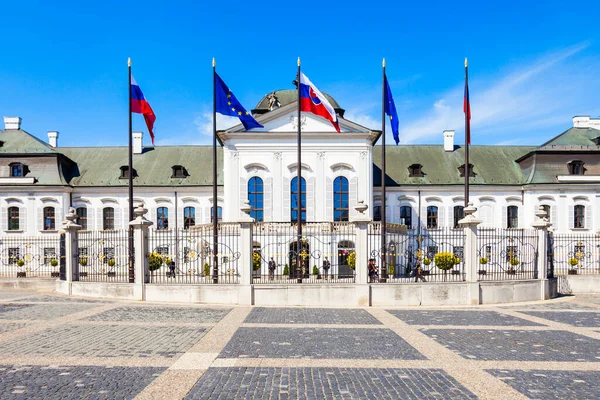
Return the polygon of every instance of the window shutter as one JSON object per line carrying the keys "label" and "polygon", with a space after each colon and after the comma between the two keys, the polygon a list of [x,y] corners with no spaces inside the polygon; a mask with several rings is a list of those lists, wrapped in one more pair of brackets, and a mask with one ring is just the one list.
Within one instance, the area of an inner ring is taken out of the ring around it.
{"label": "window shutter", "polygon": [[62,207],[54,207],[55,213],[55,229],[57,230],[62,229],[63,222],[62,213]]}
{"label": "window shutter", "polygon": [[306,214],[307,222],[315,221],[315,198],[314,191],[315,179],[316,178],[312,177],[307,180],[306,195]]}
{"label": "window shutter", "polygon": [[152,228],[157,229],[157,217],[156,212],[157,214],[157,208],[155,207],[148,207],[147,219],[154,223],[153,224]]}
{"label": "window shutter", "polygon": [[1,212],[1,219],[2,217],[0,228],[2,231],[6,231],[8,228],[8,209],[4,207],[2,207]]}
{"label": "window shutter", "polygon": [[[349,216],[356,216],[357,212],[355,208],[357,206],[358,198],[358,178],[353,176],[349,183],[349,203],[350,211]],[[331,192],[333,196],[333,186]],[[333,210],[333,200],[332,202],[332,212]]]}
{"label": "window shutter", "polygon": [[589,205],[585,207],[585,228],[588,229],[592,230],[593,228],[592,210],[592,206],[590,205]]}
{"label": "window shutter", "polygon": [[103,211],[104,207],[102,207],[98,209],[96,213],[96,229],[99,230],[103,230]]}
{"label": "window shutter", "polygon": [[91,230],[98,229],[100,228],[95,227],[95,222],[96,224],[95,218],[96,212],[95,208],[87,207],[87,230]]}
{"label": "window shutter", "polygon": [[273,221],[273,214],[272,210],[273,206],[273,177],[269,177],[264,180],[263,187],[263,221]]}
{"label": "window shutter", "polygon": [[290,207],[291,209],[290,179],[285,177],[284,176],[283,183],[283,220],[290,221],[291,221],[291,212]]}
{"label": "window shutter", "polygon": [[28,233],[27,220],[27,208],[25,207],[20,207],[19,210],[19,229],[23,231],[27,234]]}
{"label": "window shutter", "polygon": [[508,226],[507,208],[507,206],[503,206],[502,209],[502,228],[507,228]]}
{"label": "window shutter", "polygon": [[[525,228],[526,227],[524,219],[523,206],[519,206],[518,209],[518,222],[517,227],[521,228]],[[534,213],[533,215],[535,215]]]}
{"label": "window shutter", "polygon": [[[325,203],[326,209],[326,221],[333,221],[333,206],[334,208],[333,199],[333,181],[334,180],[327,176],[326,181],[326,189],[325,187],[326,195],[326,205]],[[351,215],[353,214],[348,213]]]}
{"label": "window shutter", "polygon": [[454,206],[448,206],[446,209],[447,226],[451,228],[454,228]]}
{"label": "window shutter", "polygon": [[426,228],[427,226],[427,208],[426,206],[422,206],[421,208],[420,217],[420,221],[418,221],[416,222],[420,224],[419,225]]}
{"label": "window shutter", "polygon": [[[246,179],[242,177],[240,179],[239,206],[234,214],[238,216],[238,218],[240,217],[242,213],[240,209],[243,205],[248,199],[248,183]],[[209,221],[210,223],[210,218]]]}
{"label": "window shutter", "polygon": [[42,231],[44,226],[43,223],[43,217],[44,219],[43,212],[43,207],[37,207],[37,229],[38,231]]}
{"label": "window shutter", "polygon": [[392,215],[390,207],[386,205],[386,220],[388,223],[392,223]]}
{"label": "window shutter", "polygon": [[184,204],[185,205],[179,206],[177,208],[177,228],[179,229],[183,229],[184,225],[184,209],[188,206]]}
{"label": "window shutter", "polygon": [[166,209],[168,209],[168,228],[171,229],[175,229],[176,225],[175,210],[174,206],[170,206]]}
{"label": "window shutter", "polygon": [[413,207],[411,204],[410,208],[411,212],[411,226],[408,228],[416,228],[418,223],[418,215],[416,207]]}
{"label": "window shutter", "polygon": [[123,210],[119,207],[115,207],[114,220],[114,226],[115,230],[119,230],[123,229],[123,217],[122,219]]}
{"label": "window shutter", "polygon": [[204,223],[207,224],[211,223],[211,207],[208,207],[204,208]]}
{"label": "window shutter", "polygon": [[551,222],[553,227],[555,230],[558,229],[557,223],[558,225],[557,211],[557,207],[555,206],[551,206],[550,211],[551,215],[550,216],[550,222]]}
{"label": "window shutter", "polygon": [[443,206],[438,206],[438,228],[441,228],[445,226],[445,210]]}
{"label": "window shutter", "polygon": [[568,225],[569,229],[573,229],[574,227],[574,207],[573,205],[569,205],[569,212],[567,217],[568,219]]}

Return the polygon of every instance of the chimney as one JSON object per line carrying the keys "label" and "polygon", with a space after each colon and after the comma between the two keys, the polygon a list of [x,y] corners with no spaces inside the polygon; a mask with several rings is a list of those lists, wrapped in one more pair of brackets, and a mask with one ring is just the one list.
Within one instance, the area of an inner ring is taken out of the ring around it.
{"label": "chimney", "polygon": [[5,129],[8,130],[19,130],[22,120],[20,117],[4,117]]}
{"label": "chimney", "polygon": [[48,131],[48,142],[51,147],[56,148],[57,146],[57,141],[59,136],[59,132],[57,131]]}
{"label": "chimney", "polygon": [[590,125],[590,117],[588,116],[574,116],[573,119],[573,126],[576,128],[588,128]]}
{"label": "chimney", "polygon": [[142,150],[143,146],[142,147],[143,132],[133,132],[133,154],[142,154]]}
{"label": "chimney", "polygon": [[443,131],[444,141],[444,151],[447,152],[453,152],[454,150],[454,140],[455,130],[445,130]]}

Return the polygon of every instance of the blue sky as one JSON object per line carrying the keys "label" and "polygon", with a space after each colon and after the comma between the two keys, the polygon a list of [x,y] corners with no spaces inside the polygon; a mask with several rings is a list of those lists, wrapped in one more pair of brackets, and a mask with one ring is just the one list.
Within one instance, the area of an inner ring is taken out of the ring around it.
{"label": "blue sky", "polygon": [[[473,144],[539,144],[567,129],[574,114],[600,116],[600,36],[595,19],[600,10],[597,1],[578,1],[577,6],[563,1],[446,2],[358,1],[247,2],[148,1],[55,2],[22,0],[3,4],[4,55],[0,63],[0,113],[5,116],[21,116],[26,130],[47,141],[47,130],[60,130],[59,146],[127,145],[127,56],[132,58],[134,76],[156,113],[156,144],[210,144],[212,95],[211,59],[216,56],[218,72],[248,110],[253,108],[265,93],[278,89],[291,89],[298,55],[302,58],[303,72],[321,89],[336,98],[350,120],[380,130],[381,102],[381,58],[386,57],[388,77],[399,113],[401,143],[442,143],[442,129],[456,129],[458,143],[463,140],[462,102],[464,79],[463,57],[469,57]],[[134,130],[146,130],[142,116],[134,116]],[[219,129],[233,125],[227,118],[217,118]]]}

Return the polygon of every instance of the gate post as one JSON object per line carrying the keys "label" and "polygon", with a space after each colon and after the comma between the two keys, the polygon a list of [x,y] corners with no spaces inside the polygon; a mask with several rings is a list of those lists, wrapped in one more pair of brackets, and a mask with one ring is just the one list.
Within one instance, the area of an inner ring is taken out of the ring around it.
{"label": "gate post", "polygon": [[149,282],[148,253],[148,229],[153,223],[144,217],[148,210],[143,207],[143,203],[134,210],[136,218],[128,224],[134,229],[133,237],[134,235],[134,268],[135,272],[134,291],[134,299],[144,301],[145,299],[145,284]]}
{"label": "gate post", "polygon": [[537,279],[541,281],[541,294],[540,299],[545,300],[551,298],[550,282],[548,280],[548,261],[547,257],[548,249],[547,232],[550,224],[547,218],[547,214],[541,206],[540,206],[535,213],[536,218],[532,226],[535,230],[537,234],[536,268]]}
{"label": "gate post", "polygon": [[373,221],[368,215],[364,214],[368,207],[363,201],[359,201],[355,208],[359,213],[351,219],[355,226],[355,233],[356,237],[355,250],[356,254],[355,261],[355,282],[357,293],[357,297],[358,305],[367,306],[371,306],[371,296],[370,287],[368,284],[368,270],[367,266],[369,257],[368,250],[368,229],[369,223]]}
{"label": "gate post", "polygon": [[477,279],[478,258],[477,253],[477,226],[482,222],[474,214],[477,208],[473,206],[473,203],[469,202],[467,207],[464,210],[465,217],[459,221],[459,225],[463,227],[465,235],[464,264],[466,276],[466,280],[468,287],[468,304],[480,304],[479,283]]}
{"label": "gate post", "polygon": [[240,261],[239,270],[241,279],[240,280],[240,294],[239,303],[249,305],[253,304],[253,289],[252,285],[253,263],[253,248],[252,229],[254,220],[250,216],[251,208],[248,201],[245,201],[243,206],[240,208],[243,213],[243,215],[238,221],[240,225]]}
{"label": "gate post", "polygon": [[[65,270],[64,279],[61,273],[60,280],[65,282],[67,288],[63,288],[63,293],[71,295],[72,293],[72,282],[78,280],[78,266],[77,262],[78,242],[78,236],[77,232],[83,227],[75,222],[77,216],[74,208],[70,207],[63,223],[65,252],[64,256],[64,266]],[[61,259],[61,268],[63,264]]]}

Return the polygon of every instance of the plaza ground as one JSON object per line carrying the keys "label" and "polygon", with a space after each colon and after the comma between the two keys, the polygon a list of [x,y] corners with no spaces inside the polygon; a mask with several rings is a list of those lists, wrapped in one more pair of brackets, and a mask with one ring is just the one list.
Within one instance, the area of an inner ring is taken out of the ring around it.
{"label": "plaza ground", "polygon": [[501,399],[596,399],[600,397],[600,295],[577,295],[540,302],[493,306],[466,307],[360,308],[275,308],[236,306],[155,304],[62,296],[52,292],[3,288],[0,292],[0,399],[59,399],[70,398],[103,399],[127,398],[146,399],[314,398],[375,399]]}

